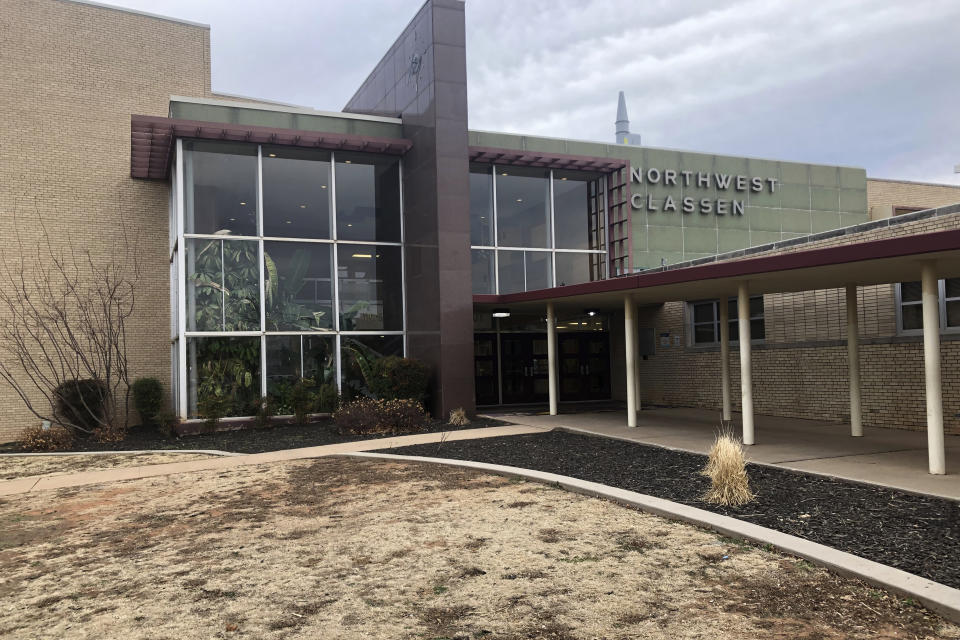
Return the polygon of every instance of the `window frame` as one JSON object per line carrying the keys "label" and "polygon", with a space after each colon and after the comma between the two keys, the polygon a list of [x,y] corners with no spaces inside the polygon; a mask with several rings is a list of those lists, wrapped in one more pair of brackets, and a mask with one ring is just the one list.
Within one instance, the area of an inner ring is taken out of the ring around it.
{"label": "window frame", "polygon": [[[686,345],[691,348],[706,348],[720,345],[720,320],[719,307],[720,299],[705,299],[703,300],[687,301],[685,305],[686,315],[685,327],[687,334]],[[760,338],[751,338],[751,344],[763,344],[766,340],[765,303],[763,293],[749,296],[750,301],[761,299],[761,312],[755,315],[751,314],[749,321],[764,320],[764,336]],[[712,304],[713,320],[696,322],[694,309],[696,305]],[[696,327],[707,325],[713,325],[714,340],[710,342],[696,342]],[[734,332],[731,327],[729,344],[739,344],[739,332]],[[734,315],[729,315],[728,324],[738,323],[739,319]],[[738,300],[735,296],[727,297],[727,303]]]}
{"label": "window frame", "polygon": [[[940,278],[938,282],[938,305],[939,331],[940,335],[953,334],[960,334],[960,325],[954,326],[947,326],[947,318],[946,307],[948,302],[960,301],[960,296],[946,298],[946,280],[952,280],[960,278]],[[896,332],[898,336],[923,336],[923,328],[915,329],[903,329],[903,306],[922,306],[922,295],[921,300],[904,302],[901,289],[902,283],[894,283],[894,294],[896,325]]]}

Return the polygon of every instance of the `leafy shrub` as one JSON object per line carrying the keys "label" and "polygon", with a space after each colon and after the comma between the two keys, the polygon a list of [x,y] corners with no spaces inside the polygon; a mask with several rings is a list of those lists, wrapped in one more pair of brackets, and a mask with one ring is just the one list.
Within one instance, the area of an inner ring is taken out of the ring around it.
{"label": "leafy shrub", "polygon": [[271,396],[259,398],[256,404],[254,418],[254,422],[257,427],[266,427],[271,426],[271,419],[275,414],[274,408],[276,404],[276,399]]}
{"label": "leafy shrub", "polygon": [[424,430],[426,423],[426,417],[421,403],[410,399],[393,399],[389,400],[362,398],[342,405],[333,414],[334,422],[341,434],[368,435],[406,433]]}
{"label": "leafy shrub", "polygon": [[332,384],[321,384],[316,391],[316,411],[324,413],[331,413],[337,410],[340,400],[338,391],[336,386]]}
{"label": "leafy shrub", "polygon": [[175,413],[168,409],[161,409],[153,418],[153,422],[160,433],[166,437],[173,436],[174,428],[179,422],[179,418]]}
{"label": "leafy shrub", "polygon": [[727,506],[740,506],[753,500],[755,496],[750,489],[748,476],[746,470],[746,463],[742,446],[731,434],[722,433],[717,436],[708,456],[708,463],[701,473],[711,478],[711,487],[703,498],[707,502]]}
{"label": "leafy shrub", "polygon": [[155,416],[163,409],[163,397],[164,393],[162,384],[157,378],[145,377],[136,380],[131,387],[135,407],[140,416],[142,426],[155,426]]}
{"label": "leafy shrub", "polygon": [[450,411],[449,424],[455,426],[464,426],[470,424],[470,421],[464,409],[461,407]]}
{"label": "leafy shrub", "polygon": [[107,425],[94,428],[92,435],[95,441],[101,443],[112,443],[121,442],[126,436],[127,430],[125,426]]}
{"label": "leafy shrub", "polygon": [[388,356],[373,361],[371,365],[370,379],[368,385],[371,392],[375,397],[383,400],[400,399],[411,399],[421,403],[425,400],[429,383],[430,371],[428,365],[416,359],[393,356]]}
{"label": "leafy shrub", "polygon": [[214,393],[201,394],[197,402],[197,407],[199,415],[205,419],[207,427],[214,429],[221,419],[226,416],[233,403],[231,398],[225,395]]}
{"label": "leafy shrub", "polygon": [[67,381],[59,385],[55,391],[55,412],[60,419],[89,433],[103,425],[108,396],[108,389],[102,381],[94,379],[79,379]]}
{"label": "leafy shrub", "polygon": [[288,397],[288,401],[296,423],[301,425],[306,423],[308,415],[314,411],[317,399],[313,390],[314,384],[314,380],[307,378],[301,378],[294,383],[291,388]]}
{"label": "leafy shrub", "polygon": [[70,448],[74,441],[74,434],[71,430],[54,424],[47,430],[38,425],[23,429],[18,438],[18,442],[22,449],[29,451],[42,452],[48,452],[65,450]]}

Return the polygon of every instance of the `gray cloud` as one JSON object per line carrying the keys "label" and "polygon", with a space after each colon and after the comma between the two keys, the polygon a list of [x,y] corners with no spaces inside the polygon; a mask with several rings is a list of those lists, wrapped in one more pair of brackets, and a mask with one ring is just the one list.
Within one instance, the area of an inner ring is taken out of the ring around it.
{"label": "gray cloud", "polygon": [[[467,24],[470,127],[605,141],[612,139],[617,90],[626,90],[633,129],[651,146],[866,167],[871,176],[960,183],[951,168],[960,161],[960,4],[953,0],[808,0],[645,1],[627,0],[467,0]],[[117,0],[120,5],[211,23],[213,89],[330,109],[340,109],[421,4],[421,0],[279,1],[263,2],[160,0]]]}

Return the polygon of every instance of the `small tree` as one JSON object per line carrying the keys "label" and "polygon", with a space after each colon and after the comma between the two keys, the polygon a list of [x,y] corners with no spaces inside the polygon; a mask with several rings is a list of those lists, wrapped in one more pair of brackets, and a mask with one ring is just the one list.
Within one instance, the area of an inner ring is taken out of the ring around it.
{"label": "small tree", "polygon": [[[15,239],[20,254],[12,261],[4,261],[0,280],[0,379],[10,386],[35,416],[76,432],[111,434],[121,433],[128,423],[130,386],[127,341],[128,324],[133,314],[141,271],[137,248],[127,235],[121,219],[118,225],[120,239],[111,255],[101,258],[68,242],[56,246],[38,214],[36,224],[41,237],[27,246],[15,225]],[[78,381],[97,381],[89,386],[98,395],[92,399],[88,394],[63,392],[77,387]]]}

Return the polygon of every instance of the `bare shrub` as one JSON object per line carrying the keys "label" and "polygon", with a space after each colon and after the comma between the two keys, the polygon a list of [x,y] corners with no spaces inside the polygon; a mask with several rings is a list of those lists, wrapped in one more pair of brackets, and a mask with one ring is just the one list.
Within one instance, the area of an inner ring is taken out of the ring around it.
{"label": "bare shrub", "polygon": [[702,473],[711,478],[711,486],[703,498],[706,502],[726,506],[738,506],[751,502],[755,497],[749,486],[749,480],[746,470],[746,462],[741,443],[729,433],[719,433],[708,455],[708,461]]}
{"label": "bare shrub", "polygon": [[427,419],[422,406],[419,402],[409,399],[380,400],[368,398],[362,398],[342,405],[332,416],[335,424],[342,434],[369,435],[420,432],[425,428]]}
{"label": "bare shrub", "polygon": [[63,427],[55,425],[46,430],[39,425],[25,428],[18,437],[18,442],[21,448],[28,451],[45,452],[62,451],[70,448],[74,441],[74,436],[71,431]]}
{"label": "bare shrub", "polygon": [[470,420],[467,415],[465,410],[461,407],[450,411],[449,424],[455,426],[464,426],[470,424]]}

